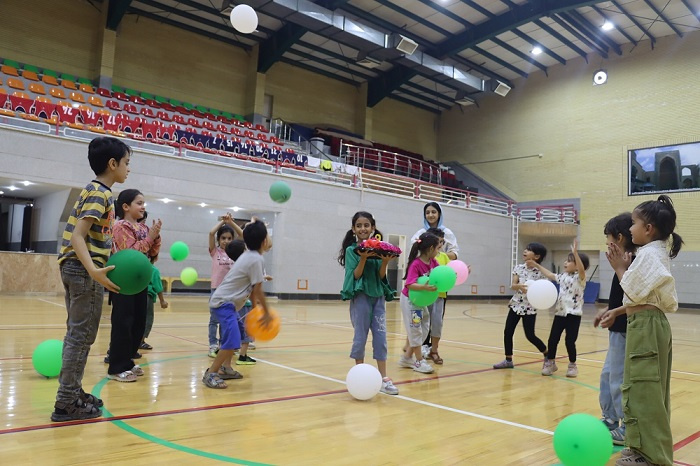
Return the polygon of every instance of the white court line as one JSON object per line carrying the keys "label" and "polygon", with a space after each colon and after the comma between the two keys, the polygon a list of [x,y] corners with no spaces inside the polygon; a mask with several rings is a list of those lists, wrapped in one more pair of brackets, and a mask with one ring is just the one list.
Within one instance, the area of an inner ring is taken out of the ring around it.
{"label": "white court line", "polygon": [[[555,434],[551,431],[513,422],[458,409],[453,408],[425,401],[398,395],[395,396],[387,395],[402,400],[435,408],[484,420],[498,423],[536,432],[552,435]],[[271,362],[263,359],[257,358],[258,361],[283,369],[326,380],[345,385],[344,381],[324,376],[310,372]]]}
{"label": "white court line", "polygon": [[65,308],[65,302],[59,304],[45,299],[37,298],[36,298],[37,300],[50,304],[60,307]]}

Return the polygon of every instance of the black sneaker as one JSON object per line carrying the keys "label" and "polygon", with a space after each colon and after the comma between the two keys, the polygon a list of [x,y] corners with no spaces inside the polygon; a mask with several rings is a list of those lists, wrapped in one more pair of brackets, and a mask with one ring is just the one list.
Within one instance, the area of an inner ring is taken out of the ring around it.
{"label": "black sneaker", "polygon": [[105,356],[104,360],[103,360],[105,364],[109,364],[110,363],[110,359],[109,354],[106,356]]}
{"label": "black sneaker", "polygon": [[72,404],[58,403],[55,404],[55,409],[51,416],[51,420],[55,422],[63,422],[75,420],[93,419],[101,416],[103,412],[92,404],[84,403],[82,399],[78,398]]}
{"label": "black sneaker", "polygon": [[236,361],[236,365],[252,365],[256,364],[256,360],[249,356],[245,355],[246,356],[239,356],[238,360]]}
{"label": "black sneaker", "polygon": [[133,359],[138,359],[142,358],[142,355],[138,352],[137,351],[133,357]]}
{"label": "black sneaker", "polygon": [[152,350],[153,348],[152,346],[144,341],[143,341],[140,346],[139,348],[143,350]]}

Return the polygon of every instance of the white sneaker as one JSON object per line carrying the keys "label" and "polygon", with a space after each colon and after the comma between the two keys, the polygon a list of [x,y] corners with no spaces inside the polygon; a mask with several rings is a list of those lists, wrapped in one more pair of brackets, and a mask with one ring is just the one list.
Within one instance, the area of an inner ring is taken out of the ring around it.
{"label": "white sneaker", "polygon": [[427,345],[422,345],[421,350],[422,357],[425,359],[428,358],[431,350],[431,347]]}
{"label": "white sneaker", "polygon": [[397,387],[395,386],[390,378],[387,377],[383,379],[382,384],[380,391],[383,393],[390,395],[398,395],[399,391]]}
{"label": "white sneaker", "polygon": [[417,372],[428,374],[433,372],[434,371],[433,367],[429,364],[423,359],[419,360],[421,361],[416,361],[413,365],[413,370]]}
{"label": "white sneaker", "polygon": [[398,363],[399,367],[408,368],[414,368],[414,362],[412,358],[406,358],[403,354],[400,358]]}

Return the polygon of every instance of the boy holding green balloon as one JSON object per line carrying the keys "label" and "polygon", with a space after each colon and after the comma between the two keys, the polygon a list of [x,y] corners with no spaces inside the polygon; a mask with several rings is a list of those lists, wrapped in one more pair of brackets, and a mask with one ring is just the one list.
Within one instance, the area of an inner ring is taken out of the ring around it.
{"label": "boy holding green balloon", "polygon": [[51,421],[58,422],[95,418],[102,415],[102,400],[82,390],[82,379],[89,351],[96,338],[102,311],[104,289],[115,292],[120,290],[106,275],[114,266],[104,267],[110,255],[112,243],[112,229],[115,216],[114,203],[111,187],[116,183],[123,183],[128,176],[131,149],[118,139],[110,137],[99,137],[92,140],[88,147],[88,161],[96,177],[81,192],[73,207],[64,231],[58,259],[62,281],[66,290],[67,330],[63,345],[62,362],[54,411],[51,416]]}

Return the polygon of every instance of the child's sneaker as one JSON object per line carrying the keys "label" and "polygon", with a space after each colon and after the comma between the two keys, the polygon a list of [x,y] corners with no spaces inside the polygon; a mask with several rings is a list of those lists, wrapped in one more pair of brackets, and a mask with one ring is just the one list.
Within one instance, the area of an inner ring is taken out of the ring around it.
{"label": "child's sneaker", "polygon": [[210,346],[209,349],[208,357],[212,358],[216,358],[217,354],[218,354],[219,348],[216,346]]}
{"label": "child's sneaker", "polygon": [[111,380],[115,380],[119,382],[128,383],[137,381],[137,375],[133,373],[134,372],[130,371],[126,371],[116,374],[107,374],[107,378]]}
{"label": "child's sneaker", "polygon": [[406,358],[403,354],[400,358],[398,363],[399,367],[406,368],[413,368],[414,366],[414,362],[412,358]]}
{"label": "child's sneaker", "polygon": [[255,344],[252,342],[250,342],[248,348],[248,350],[255,350],[256,348]]}
{"label": "child's sneaker", "polygon": [[613,443],[613,444],[618,445],[624,445],[625,443],[625,432],[626,428],[623,424],[615,429],[610,431],[612,437]]}
{"label": "child's sneaker", "polygon": [[393,383],[391,379],[387,377],[385,377],[382,382],[381,389],[380,387],[380,392],[390,395],[396,395],[400,394],[398,389]]}
{"label": "child's sneaker", "polygon": [[431,350],[431,347],[427,345],[422,345],[421,349],[421,353],[423,358],[426,359],[428,358]]}
{"label": "child's sneaker", "polygon": [[74,403],[68,404],[56,402],[54,411],[51,416],[51,420],[55,422],[63,422],[75,420],[93,419],[102,416],[102,411],[91,403],[85,403],[80,397],[73,402]]}
{"label": "child's sneaker", "polygon": [[578,371],[576,363],[569,363],[568,368],[566,373],[566,377],[574,378],[578,376]]}
{"label": "child's sneaker", "polygon": [[609,431],[615,430],[619,426],[619,422],[615,421],[612,420],[606,417],[602,417],[600,420],[605,424]]}
{"label": "child's sneaker", "polygon": [[504,360],[498,363],[493,365],[494,370],[495,369],[510,369],[514,368],[514,364],[511,359],[510,361],[504,358]]}
{"label": "child's sneaker", "polygon": [[554,360],[545,359],[541,373],[544,376],[550,376],[555,372],[559,369],[558,368]]}
{"label": "child's sneaker", "polygon": [[432,366],[427,363],[424,359],[419,360],[421,361],[416,361],[413,365],[413,370],[417,372],[426,374],[433,373],[434,370]]}
{"label": "child's sneaker", "polygon": [[252,365],[256,364],[257,361],[253,358],[249,356],[245,355],[240,355],[236,362],[236,365]]}
{"label": "child's sneaker", "polygon": [[615,466],[654,466],[647,461],[643,456],[632,450],[626,449],[622,450],[620,458],[615,462]]}

